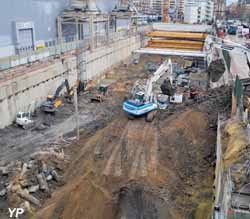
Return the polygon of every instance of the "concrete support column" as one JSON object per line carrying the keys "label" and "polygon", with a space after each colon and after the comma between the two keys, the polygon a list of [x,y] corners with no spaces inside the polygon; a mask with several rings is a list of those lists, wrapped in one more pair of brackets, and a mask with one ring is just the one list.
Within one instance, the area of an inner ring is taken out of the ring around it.
{"label": "concrete support column", "polygon": [[117,17],[115,16],[113,17],[114,25],[115,27],[114,32],[117,32]]}
{"label": "concrete support column", "polygon": [[131,36],[132,30],[132,20],[130,16],[129,19],[128,23],[129,21],[128,26],[128,30],[129,36]]}
{"label": "concrete support column", "polygon": [[57,31],[58,43],[61,44],[63,40],[62,31],[62,18],[61,17],[57,17]]}
{"label": "concrete support column", "polygon": [[94,48],[94,40],[95,36],[94,31],[94,20],[92,15],[91,14],[89,21],[89,26],[90,40],[90,50],[92,51]]}
{"label": "concrete support column", "polygon": [[76,33],[75,38],[77,40],[79,40],[79,23],[77,17],[75,20],[76,29]]}
{"label": "concrete support column", "polygon": [[108,17],[108,21],[107,19],[105,26],[106,26],[106,41],[108,45],[110,42],[110,17]]}

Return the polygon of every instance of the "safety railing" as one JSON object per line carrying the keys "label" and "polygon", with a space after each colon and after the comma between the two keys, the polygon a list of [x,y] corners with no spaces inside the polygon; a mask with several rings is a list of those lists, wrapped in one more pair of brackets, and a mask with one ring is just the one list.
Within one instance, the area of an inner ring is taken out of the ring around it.
{"label": "safety railing", "polygon": [[[17,66],[22,65],[28,64],[36,61],[45,59],[51,56],[59,55],[66,52],[80,48],[87,50],[90,48],[90,38],[85,38],[87,39],[77,41],[58,43],[56,41],[56,45],[54,45],[37,50],[33,51],[28,51],[24,53],[3,58],[0,59],[0,71],[6,70]],[[129,36],[136,35],[136,32],[126,31],[123,31],[119,32],[111,32],[108,37],[105,35],[98,35],[93,39],[94,47],[99,47],[103,45],[108,43],[107,39],[109,38],[109,43],[111,43],[119,40],[128,38]]]}

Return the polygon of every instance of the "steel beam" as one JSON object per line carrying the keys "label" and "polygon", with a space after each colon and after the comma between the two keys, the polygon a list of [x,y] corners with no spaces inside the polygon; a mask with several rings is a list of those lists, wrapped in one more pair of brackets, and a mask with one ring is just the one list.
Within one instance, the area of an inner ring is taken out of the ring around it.
{"label": "steel beam", "polygon": [[179,32],[170,32],[156,31],[152,31],[154,32],[149,32],[145,35],[149,37],[154,37],[171,38],[175,38],[186,39],[190,39],[205,40],[208,35],[203,33],[195,33]]}

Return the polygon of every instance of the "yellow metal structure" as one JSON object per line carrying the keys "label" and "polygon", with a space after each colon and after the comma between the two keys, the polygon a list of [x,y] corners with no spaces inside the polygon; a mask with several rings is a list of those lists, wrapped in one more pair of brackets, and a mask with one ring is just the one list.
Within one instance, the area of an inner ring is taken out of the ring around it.
{"label": "yellow metal structure", "polygon": [[146,47],[153,48],[170,48],[174,49],[191,50],[202,50],[203,48],[204,43],[202,42],[197,41],[179,40],[165,40],[157,39],[153,39],[148,42],[148,46]]}
{"label": "yellow metal structure", "polygon": [[149,32],[145,35],[151,38],[148,42],[147,48],[165,48],[169,49],[186,50],[192,50],[199,51],[203,50],[204,42],[206,38],[208,35],[205,33],[199,33],[183,32],[179,32],[159,31],[151,31],[153,32]]}
{"label": "yellow metal structure", "polygon": [[150,37],[159,38],[172,38],[183,39],[200,40],[202,41],[205,40],[208,35],[209,34],[203,33],[199,33],[181,32],[176,32],[158,31],[152,31],[154,32],[150,32],[146,33],[146,36]]}

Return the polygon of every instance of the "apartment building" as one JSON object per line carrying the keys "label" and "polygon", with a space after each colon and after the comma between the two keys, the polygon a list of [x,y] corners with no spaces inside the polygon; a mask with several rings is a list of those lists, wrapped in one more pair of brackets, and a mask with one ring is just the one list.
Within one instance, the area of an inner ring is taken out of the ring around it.
{"label": "apartment building", "polygon": [[189,23],[203,23],[208,22],[213,20],[214,12],[214,2],[210,0],[187,0],[185,1],[184,18],[184,22]]}
{"label": "apartment building", "polygon": [[136,7],[138,11],[144,14],[160,15],[162,10],[162,5],[164,1],[165,0],[133,0],[133,2]]}
{"label": "apartment building", "polygon": [[250,0],[238,0],[238,4],[241,5],[245,5],[250,6]]}
{"label": "apartment building", "polygon": [[184,10],[185,0],[168,0],[166,1],[169,6],[169,8],[176,8],[179,12],[184,13]]}
{"label": "apartment building", "polygon": [[156,14],[158,15],[162,14],[163,10],[166,9],[171,9],[177,11],[182,14],[184,13],[184,4],[185,0],[133,0],[133,2],[139,11],[145,14]]}
{"label": "apartment building", "polygon": [[224,19],[226,14],[226,0],[214,0],[214,15],[216,19]]}

